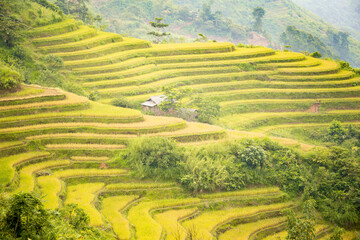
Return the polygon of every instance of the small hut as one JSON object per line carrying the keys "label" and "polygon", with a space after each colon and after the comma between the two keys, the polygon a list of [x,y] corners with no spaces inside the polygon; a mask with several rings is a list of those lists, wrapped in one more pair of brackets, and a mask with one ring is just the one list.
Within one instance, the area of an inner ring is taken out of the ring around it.
{"label": "small hut", "polygon": [[149,111],[155,114],[159,114],[161,111],[159,105],[166,100],[166,96],[164,95],[160,95],[158,96],[153,96],[149,99],[141,104],[144,111]]}
{"label": "small hut", "polygon": [[103,163],[102,163],[99,165],[99,169],[108,169],[108,168],[107,164]]}

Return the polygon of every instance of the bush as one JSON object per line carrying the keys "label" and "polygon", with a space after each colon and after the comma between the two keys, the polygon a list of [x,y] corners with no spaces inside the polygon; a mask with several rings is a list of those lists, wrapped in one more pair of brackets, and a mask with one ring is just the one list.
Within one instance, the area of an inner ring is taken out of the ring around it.
{"label": "bush", "polygon": [[220,106],[218,102],[208,98],[199,98],[195,99],[194,103],[198,108],[198,120],[201,122],[207,123],[211,123],[212,120],[218,118],[220,114]]}
{"label": "bush", "polygon": [[234,153],[237,158],[236,161],[238,163],[244,163],[248,166],[252,168],[262,167],[265,165],[267,157],[266,158],[266,153],[262,147],[258,146],[249,146],[245,148],[242,148],[234,149]]}
{"label": "bush", "polygon": [[236,169],[231,160],[229,160],[222,158],[213,159],[207,156],[202,158],[203,157],[191,156],[187,157],[186,161],[182,163],[183,168],[182,175],[180,182],[186,189],[196,193],[201,192],[213,192],[217,190],[231,190],[240,189],[244,187],[244,180],[243,182],[244,175],[240,174]]}
{"label": "bush", "polygon": [[172,179],[176,178],[178,174],[176,169],[178,168],[179,162],[183,159],[183,155],[180,149],[176,146],[176,142],[170,139],[158,137],[152,138],[137,138],[131,141],[128,147],[126,152],[123,157],[127,165],[133,170],[135,175],[141,178],[149,177],[153,178],[157,178]]}
{"label": "bush", "polygon": [[342,143],[346,138],[346,134],[345,130],[342,125],[340,121],[333,120],[331,124],[328,129],[328,136],[330,140],[338,143]]}
{"label": "bush", "polygon": [[95,101],[99,98],[99,92],[96,90],[95,90],[91,92],[88,97],[90,99],[88,100]]}
{"label": "bush", "polygon": [[320,58],[323,56],[318,52],[317,51],[312,53],[311,52],[310,56],[316,58]]}
{"label": "bush", "polygon": [[127,108],[134,108],[134,104],[128,101],[124,96],[121,96],[117,98],[113,100],[112,100],[111,104],[115,106]]}
{"label": "bush", "polygon": [[19,87],[21,82],[21,75],[17,72],[5,66],[1,66],[0,64],[0,90],[9,90],[14,89]]}
{"label": "bush", "polygon": [[52,71],[56,71],[61,69],[64,68],[64,63],[62,58],[58,56],[50,54],[51,55],[48,55],[43,59],[48,69]]}

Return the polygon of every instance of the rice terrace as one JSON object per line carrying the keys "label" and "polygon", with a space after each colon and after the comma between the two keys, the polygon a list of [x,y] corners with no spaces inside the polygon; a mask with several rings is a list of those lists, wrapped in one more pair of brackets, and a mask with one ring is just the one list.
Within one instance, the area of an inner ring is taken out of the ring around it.
{"label": "rice terrace", "polygon": [[[0,239],[9,240],[96,239],[147,240],[274,240],[289,239],[360,240],[360,68],[356,55],[360,46],[356,28],[333,25],[291,0],[182,1],[173,0],[0,0]],[[249,14],[251,24],[246,25],[231,18],[230,9],[235,2],[239,12]],[[282,14],[287,26],[276,39],[268,23],[279,19]],[[302,24],[309,25],[312,21],[320,26],[311,33],[301,28]],[[356,1],[346,0],[355,11],[360,15],[360,5]],[[252,45],[253,38],[262,39],[267,46]],[[219,5],[228,5],[229,11],[212,9]],[[113,18],[117,10],[122,18]],[[337,5],[330,0],[327,8]],[[292,22],[295,12],[299,22]],[[329,41],[323,39],[326,32]]]}

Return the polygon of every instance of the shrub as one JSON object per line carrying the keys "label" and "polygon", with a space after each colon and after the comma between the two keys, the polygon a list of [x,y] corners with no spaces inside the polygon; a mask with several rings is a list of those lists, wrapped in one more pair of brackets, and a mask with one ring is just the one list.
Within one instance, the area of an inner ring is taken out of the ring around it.
{"label": "shrub", "polygon": [[218,102],[210,99],[208,98],[199,98],[195,99],[194,103],[198,108],[198,120],[201,122],[209,123],[214,119],[218,118],[220,114],[220,106]]}
{"label": "shrub", "polygon": [[88,97],[90,99],[88,100],[96,101],[99,97],[99,92],[96,90],[95,90],[91,92]]}
{"label": "shrub", "polygon": [[48,69],[52,71],[57,70],[64,68],[64,63],[61,57],[54,55],[51,54],[44,57],[44,62],[45,62]]}
{"label": "shrub", "polygon": [[216,190],[236,190],[241,189],[245,186],[244,175],[234,163],[233,158],[229,153],[229,149],[227,144],[217,144],[191,151],[187,154],[185,160],[180,164],[182,168],[180,182],[185,188],[193,192],[212,192]]}
{"label": "shrub", "polygon": [[0,1],[0,8],[1,12],[0,17],[0,40],[4,42],[8,47],[12,47],[16,45],[16,43],[22,39],[21,31],[20,30],[24,28],[24,26],[20,20],[15,17],[11,15],[12,10],[10,9],[14,6],[11,6],[8,2],[10,1]]}
{"label": "shrub", "polygon": [[316,58],[320,58],[323,56],[318,52],[317,51],[312,53],[311,52],[310,56]]}
{"label": "shrub", "polygon": [[338,143],[342,143],[346,138],[346,134],[345,130],[342,125],[340,121],[333,120],[331,124],[328,129],[328,136],[330,139],[330,140]]}
{"label": "shrub", "polygon": [[128,166],[132,169],[137,176],[141,178],[147,177],[158,178],[175,178],[177,174],[176,168],[178,167],[179,162],[183,159],[183,155],[180,150],[176,145],[175,141],[170,139],[158,137],[152,138],[138,138],[131,141],[126,152],[123,157]]}
{"label": "shrub", "polygon": [[1,66],[0,64],[0,90],[10,90],[19,87],[21,80],[21,75],[17,72],[5,66]]}
{"label": "shrub", "polygon": [[192,156],[187,158],[186,162],[183,164],[184,168],[187,173],[181,177],[180,181],[183,186],[187,189],[194,192],[213,191],[223,188],[227,179],[229,178],[229,174],[224,165],[219,161],[215,161],[209,158],[197,158]]}
{"label": "shrub", "polygon": [[90,219],[89,216],[87,216],[83,209],[79,208],[76,204],[69,204],[65,205],[61,210],[60,208],[60,213],[61,217],[65,220],[76,229],[85,229],[88,225],[90,223]]}
{"label": "shrub", "polygon": [[250,146],[245,148],[236,150],[235,154],[237,158],[236,162],[240,163],[242,162],[252,168],[262,167],[265,165],[266,161],[266,154],[263,148],[259,146]]}
{"label": "shrub", "polygon": [[113,100],[112,100],[111,104],[115,106],[127,108],[134,108],[134,104],[133,104],[129,101],[123,96],[121,96],[117,98]]}

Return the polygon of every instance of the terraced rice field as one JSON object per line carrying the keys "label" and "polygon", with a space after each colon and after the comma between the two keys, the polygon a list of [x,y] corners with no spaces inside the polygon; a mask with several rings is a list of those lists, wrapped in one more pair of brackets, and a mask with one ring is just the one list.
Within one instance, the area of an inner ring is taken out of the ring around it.
{"label": "terraced rice field", "polygon": [[[203,194],[186,198],[182,189],[174,183],[162,183],[143,181],[134,181],[126,169],[119,169],[111,166],[111,158],[124,150],[129,140],[138,136],[161,136],[175,139],[183,144],[209,143],[226,139],[228,133],[221,127],[193,122],[189,123],[179,118],[147,116],[136,110],[116,107],[96,102],[56,89],[24,85],[22,91],[0,96],[0,185],[10,192],[31,191],[42,194],[46,208],[55,209],[69,203],[76,203],[89,214],[92,225],[108,229],[117,239],[186,239],[190,234],[200,236],[204,239],[223,238],[241,234],[246,239],[263,230],[281,225],[283,218],[283,210],[296,207],[297,202],[289,202],[287,196],[277,188],[261,188],[225,193]],[[151,96],[160,94],[163,86],[190,87],[194,95],[213,98],[219,102],[223,110],[223,114],[218,123],[224,126],[242,130],[252,130],[293,123],[312,124],[326,124],[337,118],[348,122],[360,120],[358,79],[352,72],[341,70],[337,63],[325,60],[314,59],[298,53],[276,51],[266,48],[238,48],[230,43],[208,43],[153,45],[146,41],[98,31],[70,20],[32,30],[29,35],[33,36],[33,46],[42,54],[56,54],[64,59],[66,67],[74,72],[79,83],[89,90],[98,89],[104,103],[121,96],[137,104]],[[307,112],[317,101],[321,101],[319,113]],[[230,224],[231,229],[223,231]]]}
{"label": "terraced rice field", "polygon": [[[78,81],[87,89],[98,89],[103,102],[109,103],[113,99],[123,96],[135,104],[139,104],[150,96],[159,95],[163,86],[173,86],[183,88],[191,88],[193,95],[212,98],[220,103],[222,110],[222,115],[217,124],[235,129],[248,131],[259,127],[291,123],[330,123],[334,118],[347,122],[359,120],[360,78],[350,71],[341,69],[339,64],[333,61],[313,58],[299,53],[275,51],[264,47],[240,48],[228,43],[204,43],[168,44],[152,45],[136,39],[122,38],[117,41],[105,42],[100,46],[88,46],[87,50],[76,49],[90,41],[94,43],[107,36],[100,32],[80,38],[88,32],[83,25],[69,32],[56,34],[45,38],[34,38],[34,45],[41,51],[45,49],[56,49],[56,54],[64,58],[66,66],[77,74]],[[81,41],[72,41],[68,39],[78,35]],[[320,103],[320,108],[314,111],[314,103]],[[72,51],[63,51],[64,45]],[[59,39],[64,39],[66,44],[61,43]],[[338,109],[337,116],[332,113]],[[266,115],[267,122],[262,119]],[[297,117],[293,118],[295,112]]]}
{"label": "terraced rice field", "polygon": [[[135,235],[130,226],[136,225],[136,214],[129,221],[128,215],[121,212],[126,208],[132,206],[140,196],[135,193],[140,191],[181,192],[180,188],[174,183],[127,182],[132,179],[127,170],[107,166],[107,162],[126,147],[129,140],[140,135],[153,136],[159,135],[171,138],[175,138],[182,142],[190,142],[224,138],[225,134],[223,128],[197,123],[188,123],[181,119],[170,117],[162,117],[146,116],[135,110],[120,108],[89,101],[85,98],[56,89],[24,85],[21,91],[0,97],[0,149],[1,153],[0,162],[0,184],[7,191],[13,194],[21,192],[35,192],[43,195],[44,206],[53,210],[66,204],[78,204],[90,217],[91,224],[98,227],[105,226],[114,231],[114,235],[126,240]],[[149,199],[141,198],[139,202],[149,203],[150,209],[161,207],[201,202],[198,198],[194,202],[182,199],[172,199],[166,200],[161,198]],[[99,194],[112,194],[100,202]],[[162,228],[159,223],[158,233],[162,234]],[[100,163],[105,163],[105,169],[100,168]],[[135,192],[131,195],[124,195],[125,192]],[[149,222],[156,221],[149,215]]]}

